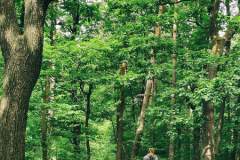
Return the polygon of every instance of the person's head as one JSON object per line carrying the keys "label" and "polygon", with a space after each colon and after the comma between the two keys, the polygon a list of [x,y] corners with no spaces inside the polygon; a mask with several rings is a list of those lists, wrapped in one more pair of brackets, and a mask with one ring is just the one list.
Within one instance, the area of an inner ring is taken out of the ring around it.
{"label": "person's head", "polygon": [[155,154],[155,149],[153,148],[149,148],[149,153],[151,154]]}

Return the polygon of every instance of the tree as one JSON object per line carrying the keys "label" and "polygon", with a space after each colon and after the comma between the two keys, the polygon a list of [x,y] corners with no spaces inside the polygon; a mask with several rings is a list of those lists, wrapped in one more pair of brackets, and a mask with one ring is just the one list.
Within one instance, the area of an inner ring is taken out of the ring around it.
{"label": "tree", "polygon": [[[136,159],[136,155],[140,144],[144,128],[145,118],[146,111],[148,107],[151,103],[155,92],[156,86],[156,80],[153,74],[150,70],[148,74],[148,78],[146,81],[145,89],[142,102],[141,109],[138,119],[137,126],[138,124],[136,131],[133,145],[131,153],[131,160],[135,160]],[[150,62],[151,66],[154,66],[156,63],[156,54],[157,50],[152,48],[151,51],[151,55]],[[161,27],[158,23],[154,28],[154,34],[156,37],[160,37],[161,33]],[[163,14],[164,8],[163,6],[159,6],[157,12],[159,15]]]}
{"label": "tree", "polygon": [[4,59],[4,72],[3,95],[1,99],[0,112],[0,158],[6,160],[25,160],[25,135],[29,102],[31,94],[39,76],[42,60],[43,36],[43,30],[46,13],[50,0],[25,0],[24,29],[23,35],[21,33],[17,21],[14,1],[4,0],[0,0],[0,40],[1,48]]}
{"label": "tree", "polygon": [[[54,99],[54,92],[55,78],[51,75],[47,74],[49,75],[46,75],[45,80],[44,92],[43,99],[44,104],[41,108],[41,134],[42,154],[42,159],[44,160],[48,160],[49,154],[48,152],[49,148],[48,138],[49,128],[49,124],[48,120],[49,118],[49,114],[50,110],[49,109],[49,105]],[[56,27],[56,12],[55,5],[51,5],[49,8],[50,29],[49,34],[50,44],[53,48],[54,47],[55,41]],[[54,65],[51,60],[47,60],[46,63],[47,68],[50,68],[50,70],[54,70]]]}
{"label": "tree", "polygon": [[[125,102],[125,89],[124,84],[121,85],[120,94],[120,102],[117,108],[116,123],[116,133],[117,147],[116,160],[123,160],[123,143],[124,125],[123,121],[124,123],[123,117],[124,119]],[[124,62],[120,65],[120,74],[122,77],[126,74],[127,70],[127,64],[128,63]]]}
{"label": "tree", "polygon": [[[205,160],[214,160],[215,158],[215,149],[214,128],[214,106],[213,102],[209,101],[205,101],[203,104],[204,127],[203,139],[203,145],[204,145],[203,149],[202,154]],[[217,20],[219,9],[220,1],[218,0],[213,0],[211,6],[210,17],[209,34],[212,44],[212,50],[211,54],[214,56],[219,56],[222,54],[223,50],[223,39],[218,36],[218,25]],[[208,77],[210,80],[216,77],[217,73],[217,64],[210,64],[208,67]]]}

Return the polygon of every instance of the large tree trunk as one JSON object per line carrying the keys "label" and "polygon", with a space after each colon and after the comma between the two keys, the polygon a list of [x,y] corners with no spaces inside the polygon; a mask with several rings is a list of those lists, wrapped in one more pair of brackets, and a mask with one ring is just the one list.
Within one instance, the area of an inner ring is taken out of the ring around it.
{"label": "large tree trunk", "polygon": [[33,89],[39,76],[41,66],[42,58],[43,34],[43,29],[44,19],[47,7],[50,1],[45,1],[25,0],[24,34],[21,36],[17,22],[14,1],[4,0],[0,0],[0,42],[5,64],[4,70],[3,91],[0,107],[0,159],[7,160],[25,160],[25,135],[27,119],[27,115],[29,104],[29,100]]}
{"label": "large tree trunk", "polygon": [[[117,121],[116,119],[117,128],[116,126],[117,130],[116,134],[117,136],[117,147],[116,160],[123,160],[123,141],[124,127],[123,118],[125,107],[125,88],[123,84],[121,85],[120,94],[120,103],[117,108]],[[120,75],[123,76],[126,74],[127,68],[127,64],[128,63],[124,62],[120,65]]]}

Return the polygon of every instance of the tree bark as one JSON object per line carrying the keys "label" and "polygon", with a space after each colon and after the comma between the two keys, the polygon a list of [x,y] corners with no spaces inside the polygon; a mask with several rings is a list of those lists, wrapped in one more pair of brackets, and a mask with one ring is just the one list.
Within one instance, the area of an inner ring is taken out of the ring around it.
{"label": "tree bark", "polygon": [[[116,132],[117,138],[117,145],[116,160],[123,160],[123,141],[124,127],[123,118],[125,107],[125,89],[124,84],[122,84],[120,90],[120,103],[117,108],[116,125],[117,123],[117,134]],[[122,76],[122,77],[126,74],[127,68],[127,64],[128,63],[124,62],[120,65],[120,76]]]}
{"label": "tree bark", "polygon": [[41,136],[42,154],[42,160],[48,160],[48,116],[49,110],[47,104],[48,104],[53,100],[53,96],[54,82],[54,78],[52,77],[47,77],[46,79],[44,101],[44,106],[42,106],[41,111]]}
{"label": "tree bark", "polygon": [[223,100],[222,105],[221,103],[220,109],[218,121],[216,132],[215,136],[215,140],[214,151],[215,155],[217,155],[219,150],[219,147],[221,139],[221,135],[223,127],[224,121],[224,115],[225,111],[226,103],[227,98],[225,97]]}
{"label": "tree bark", "polygon": [[15,7],[14,5],[14,1],[10,0],[0,0],[0,43],[5,65],[4,67],[3,96],[1,97],[0,112],[0,159],[7,160],[25,160],[25,135],[28,109],[29,105],[29,100],[33,89],[39,76],[42,59],[43,37],[43,29],[46,11],[50,1],[25,0],[24,34],[20,34],[20,30],[17,24]]}
{"label": "tree bark", "polygon": [[204,122],[203,133],[203,145],[204,147],[202,151],[202,155],[204,159],[205,160],[213,160],[214,158],[213,146],[214,142],[213,134],[214,124],[214,112],[212,103],[208,102],[204,102],[203,109],[203,117]]}

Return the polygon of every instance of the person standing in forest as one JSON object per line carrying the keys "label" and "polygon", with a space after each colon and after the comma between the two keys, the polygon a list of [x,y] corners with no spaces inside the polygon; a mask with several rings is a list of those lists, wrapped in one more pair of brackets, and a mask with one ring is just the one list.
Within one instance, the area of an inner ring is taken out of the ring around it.
{"label": "person standing in forest", "polygon": [[158,160],[158,158],[156,154],[155,153],[155,149],[153,148],[149,148],[149,153],[148,154],[144,156],[143,160]]}

